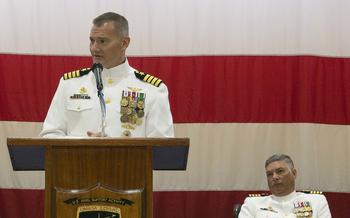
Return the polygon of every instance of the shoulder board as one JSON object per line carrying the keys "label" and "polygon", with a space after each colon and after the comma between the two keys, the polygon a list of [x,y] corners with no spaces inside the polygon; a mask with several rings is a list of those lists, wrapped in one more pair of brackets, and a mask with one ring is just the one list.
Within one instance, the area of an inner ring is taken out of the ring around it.
{"label": "shoulder board", "polygon": [[323,195],[323,192],[321,191],[305,190],[301,190],[303,191],[299,191],[306,194],[318,194]]}
{"label": "shoulder board", "polygon": [[141,80],[151,84],[157,87],[159,87],[162,82],[162,80],[149,74],[143,73],[145,72],[134,71],[136,77]]}
{"label": "shoulder board", "polygon": [[83,69],[74,71],[66,73],[64,73],[63,78],[65,80],[73,78],[77,78],[88,74],[91,70],[91,68],[85,68]]}
{"label": "shoulder board", "polygon": [[250,194],[247,196],[252,197],[260,197],[267,196],[270,194],[266,193],[258,193],[260,194],[255,193],[254,194]]}

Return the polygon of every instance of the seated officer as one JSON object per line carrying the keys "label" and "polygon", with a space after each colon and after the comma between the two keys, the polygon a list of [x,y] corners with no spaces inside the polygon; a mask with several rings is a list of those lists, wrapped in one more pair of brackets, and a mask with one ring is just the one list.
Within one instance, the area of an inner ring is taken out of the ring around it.
{"label": "seated officer", "polygon": [[292,160],[290,157],[284,154],[275,154],[266,160],[265,167],[269,189],[272,195],[265,196],[247,197],[241,209],[239,216],[239,218],[258,217],[302,217],[325,218],[330,218],[331,216],[326,198],[321,194],[308,194],[295,191],[295,181],[297,173]]}

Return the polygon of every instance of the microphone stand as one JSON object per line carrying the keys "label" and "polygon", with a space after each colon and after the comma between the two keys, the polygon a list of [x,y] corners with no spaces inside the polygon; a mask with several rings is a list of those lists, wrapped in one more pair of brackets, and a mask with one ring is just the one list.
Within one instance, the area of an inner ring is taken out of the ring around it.
{"label": "microphone stand", "polygon": [[105,124],[106,112],[106,106],[103,93],[102,91],[98,91],[98,95],[100,103],[101,110],[102,114],[101,121],[102,125],[101,132],[102,137],[105,137],[106,136],[105,132],[105,128],[106,122]]}
{"label": "microphone stand", "polygon": [[106,106],[104,98],[103,89],[103,85],[101,75],[102,69],[103,71],[103,67],[102,65],[98,63],[94,63],[92,68],[96,79],[97,89],[97,94],[99,98],[102,115],[101,118],[101,125],[102,123],[101,132],[101,136],[104,137],[106,136],[105,131],[105,125],[106,125],[105,121],[106,115]]}

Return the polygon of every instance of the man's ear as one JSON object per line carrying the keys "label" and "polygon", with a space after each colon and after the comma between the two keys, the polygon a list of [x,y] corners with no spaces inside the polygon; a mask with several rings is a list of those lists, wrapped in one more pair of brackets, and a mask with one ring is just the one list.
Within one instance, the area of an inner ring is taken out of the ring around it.
{"label": "man's ear", "polygon": [[121,47],[122,45],[122,50],[124,50],[125,51],[129,45],[130,41],[130,37],[123,37]]}
{"label": "man's ear", "polygon": [[296,169],[292,169],[292,172],[295,178],[296,178],[297,174],[297,170]]}

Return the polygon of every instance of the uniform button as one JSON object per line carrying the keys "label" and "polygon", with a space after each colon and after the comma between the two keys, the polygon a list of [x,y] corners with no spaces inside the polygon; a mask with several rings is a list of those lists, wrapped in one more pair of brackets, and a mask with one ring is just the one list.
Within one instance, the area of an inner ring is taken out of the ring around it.
{"label": "uniform button", "polygon": [[108,96],[105,100],[105,103],[108,104],[111,102],[110,98]]}

